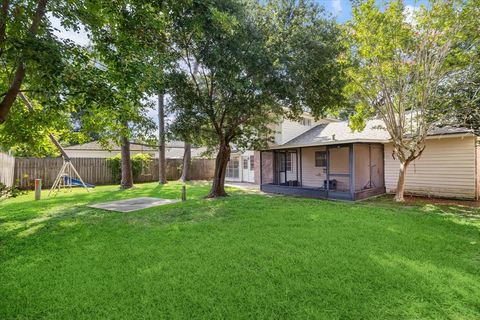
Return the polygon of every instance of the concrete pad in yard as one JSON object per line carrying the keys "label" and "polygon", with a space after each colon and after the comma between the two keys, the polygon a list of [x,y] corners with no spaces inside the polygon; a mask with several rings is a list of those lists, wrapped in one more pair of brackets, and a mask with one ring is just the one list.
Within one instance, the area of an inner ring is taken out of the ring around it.
{"label": "concrete pad in yard", "polygon": [[180,200],[165,199],[148,197],[143,197],[139,198],[135,198],[124,200],[115,201],[90,205],[88,207],[107,210],[121,212],[129,212],[157,206],[175,203],[179,202]]}

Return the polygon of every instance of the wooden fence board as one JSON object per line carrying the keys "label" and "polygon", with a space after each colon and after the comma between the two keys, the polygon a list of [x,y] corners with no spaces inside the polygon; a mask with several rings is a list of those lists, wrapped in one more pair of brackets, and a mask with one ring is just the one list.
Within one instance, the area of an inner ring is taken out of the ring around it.
{"label": "wooden fence board", "polygon": [[[15,160],[12,163],[12,179],[18,179],[19,187],[23,189],[31,189],[36,178],[42,179],[42,185],[46,188],[51,187],[63,163],[63,158],[17,158],[9,157]],[[101,185],[114,184],[115,180],[105,158],[71,158],[72,163],[85,182],[96,185]],[[193,159],[192,162],[191,172],[192,180],[209,180],[213,177],[215,161],[210,159]],[[139,176],[133,180],[138,183],[158,181],[159,174],[158,173],[158,159],[154,159],[147,168],[145,168]],[[167,180],[178,180],[181,176],[182,159],[167,159]]]}

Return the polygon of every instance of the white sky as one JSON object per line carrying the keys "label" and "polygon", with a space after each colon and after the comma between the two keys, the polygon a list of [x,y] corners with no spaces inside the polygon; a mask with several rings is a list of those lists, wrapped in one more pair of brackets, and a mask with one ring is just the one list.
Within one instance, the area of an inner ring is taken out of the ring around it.
{"label": "white sky", "polygon": [[82,28],[83,30],[79,32],[76,32],[72,30],[66,29],[60,24],[60,19],[57,18],[50,15],[48,17],[51,22],[54,29],[55,29],[54,34],[59,37],[64,39],[68,39],[71,40],[80,45],[88,45],[89,43],[88,33]]}

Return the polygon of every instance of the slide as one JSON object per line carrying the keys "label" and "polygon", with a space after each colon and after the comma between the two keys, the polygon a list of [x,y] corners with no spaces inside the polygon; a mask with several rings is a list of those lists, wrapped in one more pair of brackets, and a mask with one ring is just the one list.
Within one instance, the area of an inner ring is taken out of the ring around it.
{"label": "slide", "polygon": [[[72,186],[78,186],[83,187],[83,186],[82,182],[78,179],[75,179],[68,176],[64,176],[65,183],[66,183],[67,185],[69,180]],[[96,185],[89,184],[85,182],[85,185],[89,188],[94,188],[95,186]]]}

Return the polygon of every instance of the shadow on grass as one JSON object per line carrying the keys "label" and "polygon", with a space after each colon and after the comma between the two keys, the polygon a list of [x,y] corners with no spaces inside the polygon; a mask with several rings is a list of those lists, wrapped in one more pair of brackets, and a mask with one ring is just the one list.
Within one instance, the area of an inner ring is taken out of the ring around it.
{"label": "shadow on grass", "polygon": [[[184,310],[184,318],[198,311],[207,317],[216,309],[220,319],[233,315],[266,318],[285,317],[364,318],[478,318],[480,307],[476,297],[480,296],[478,261],[478,229],[463,208],[428,206],[392,206],[363,203],[358,204],[287,197],[250,194],[232,189],[229,198],[210,200],[202,199],[208,191],[208,185],[191,185],[188,202],[150,208],[130,213],[120,213],[88,208],[85,204],[142,196],[173,198],[178,196],[180,183],[163,186],[154,184],[142,185],[133,190],[122,191],[107,187],[100,188],[91,194],[66,194],[40,202],[18,198],[2,207],[2,225],[0,257],[0,274],[6,279],[0,286],[6,293],[4,314],[34,319],[47,310],[58,318],[66,314],[77,315],[88,310],[98,315],[100,311],[110,310],[110,317],[121,316],[128,312],[132,319],[147,311],[160,317],[159,301],[172,310]],[[195,306],[189,310],[181,306]],[[454,219],[468,223],[457,223]]]}
{"label": "shadow on grass", "polygon": [[[122,221],[129,223],[154,223],[191,222],[200,221],[217,216],[224,203],[224,199],[203,199],[204,195],[208,193],[209,184],[204,182],[193,182],[187,184],[187,201],[182,203],[159,206],[128,213],[121,213],[86,207],[92,204],[146,196],[170,199],[177,199],[181,197],[181,184],[177,182],[171,182],[167,185],[151,184],[144,184],[128,190],[123,190],[112,187],[101,187],[88,193],[80,189],[69,192],[60,193],[56,196],[38,201],[28,199],[29,195],[23,196],[24,199],[18,199],[2,205],[3,214],[0,214],[0,237],[15,234],[22,237],[32,235],[43,228],[59,222],[82,217],[95,220],[104,217],[123,217]],[[229,189],[230,193],[235,196],[246,194],[243,190]]]}

